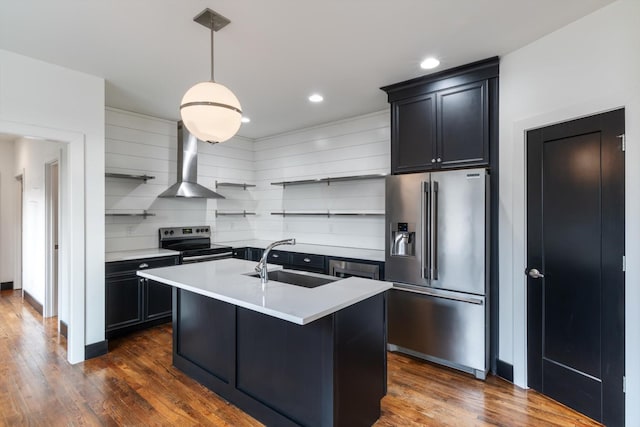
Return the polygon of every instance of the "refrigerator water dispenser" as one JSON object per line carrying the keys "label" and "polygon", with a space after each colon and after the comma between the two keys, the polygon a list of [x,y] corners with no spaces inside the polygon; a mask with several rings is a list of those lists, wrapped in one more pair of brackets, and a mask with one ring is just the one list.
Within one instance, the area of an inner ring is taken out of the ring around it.
{"label": "refrigerator water dispenser", "polygon": [[390,243],[391,247],[390,252],[392,256],[415,256],[415,227],[404,222],[400,222],[396,224],[396,229],[391,231],[391,241]]}

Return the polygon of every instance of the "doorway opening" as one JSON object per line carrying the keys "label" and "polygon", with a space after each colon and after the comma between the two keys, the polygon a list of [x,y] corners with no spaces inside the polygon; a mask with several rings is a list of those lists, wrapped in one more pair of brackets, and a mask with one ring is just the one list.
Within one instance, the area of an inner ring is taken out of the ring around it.
{"label": "doorway opening", "polygon": [[[45,272],[45,292],[44,317],[57,317],[60,297],[59,286],[59,263],[58,250],[59,244],[58,240],[59,234],[59,163],[57,159],[45,164]],[[65,323],[58,321],[59,329],[66,337],[66,327],[62,326]]]}

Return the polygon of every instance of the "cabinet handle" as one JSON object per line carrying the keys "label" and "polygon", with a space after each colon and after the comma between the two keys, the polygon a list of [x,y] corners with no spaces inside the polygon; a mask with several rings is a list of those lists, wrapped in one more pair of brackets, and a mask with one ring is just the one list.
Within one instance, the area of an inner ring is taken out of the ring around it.
{"label": "cabinet handle", "polygon": [[146,263],[143,263],[139,265],[139,269],[142,269],[147,268],[150,266]]}
{"label": "cabinet handle", "polygon": [[436,161],[436,160],[434,157],[431,161],[431,163],[435,163]]}
{"label": "cabinet handle", "polygon": [[307,263],[311,262],[312,261],[308,258],[304,258],[303,261]]}
{"label": "cabinet handle", "polygon": [[437,162],[441,162],[443,160],[441,158],[437,158]]}
{"label": "cabinet handle", "polygon": [[279,258],[279,255],[277,254],[272,254],[270,255],[274,258]]}

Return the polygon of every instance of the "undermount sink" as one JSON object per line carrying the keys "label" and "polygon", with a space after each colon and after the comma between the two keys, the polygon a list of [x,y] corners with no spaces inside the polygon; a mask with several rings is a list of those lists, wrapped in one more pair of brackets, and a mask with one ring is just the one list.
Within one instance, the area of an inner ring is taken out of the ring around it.
{"label": "undermount sink", "polygon": [[[339,280],[339,278],[331,276],[319,274],[303,272],[299,272],[288,270],[275,270],[267,273],[268,279],[273,281],[300,286],[308,288],[314,288],[320,286]],[[251,277],[260,277],[259,273],[254,273],[252,274],[247,274]]]}

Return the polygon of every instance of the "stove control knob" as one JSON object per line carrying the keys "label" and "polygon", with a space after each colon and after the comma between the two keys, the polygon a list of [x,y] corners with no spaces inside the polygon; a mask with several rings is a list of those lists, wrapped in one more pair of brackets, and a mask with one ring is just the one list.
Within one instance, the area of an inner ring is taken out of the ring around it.
{"label": "stove control knob", "polygon": [[171,229],[169,232],[170,235],[173,235],[174,233],[173,229],[172,231]]}
{"label": "stove control knob", "polygon": [[207,228],[203,231],[208,232],[209,232],[209,228]]}
{"label": "stove control knob", "polygon": [[169,233],[168,229],[167,231],[166,229],[164,232],[164,235],[168,235]]}

